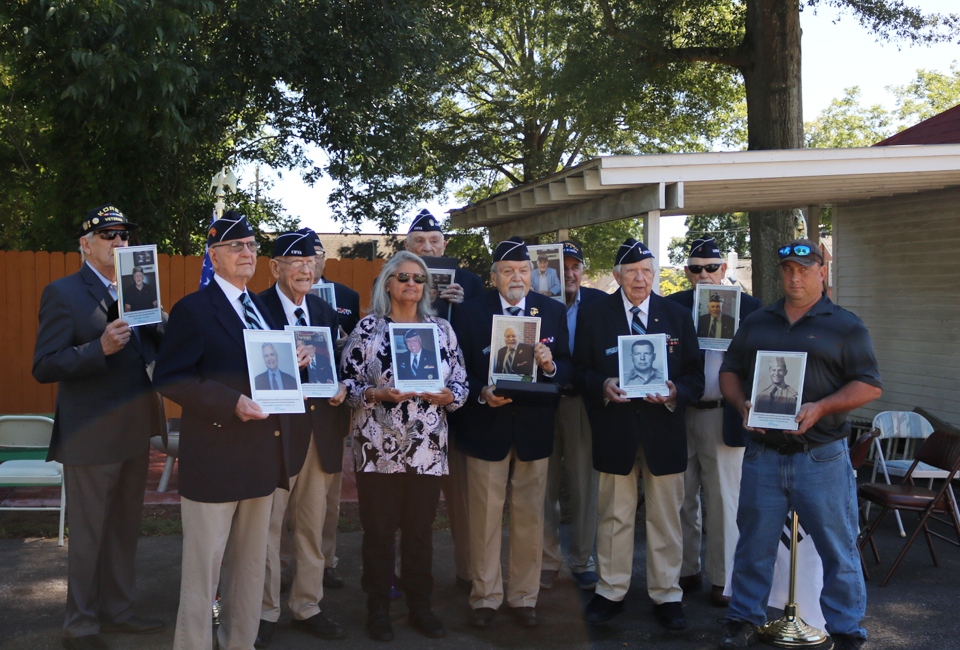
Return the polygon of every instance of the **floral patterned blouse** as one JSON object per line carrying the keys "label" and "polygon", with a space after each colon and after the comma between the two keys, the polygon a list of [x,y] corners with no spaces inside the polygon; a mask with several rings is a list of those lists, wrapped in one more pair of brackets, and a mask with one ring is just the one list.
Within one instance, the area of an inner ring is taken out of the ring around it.
{"label": "floral patterned blouse", "polygon": [[394,387],[388,324],[391,320],[369,315],[359,322],[347,340],[341,359],[340,375],[347,388],[347,402],[355,409],[352,428],[354,465],[355,472],[398,473],[412,473],[428,475],[448,475],[447,453],[449,438],[449,431],[446,414],[462,406],[469,395],[463,356],[452,328],[446,320],[428,316],[425,322],[437,324],[439,329],[440,363],[446,387],[452,391],[454,400],[451,404],[441,407],[415,397],[399,403],[367,403],[363,393],[369,388]]}

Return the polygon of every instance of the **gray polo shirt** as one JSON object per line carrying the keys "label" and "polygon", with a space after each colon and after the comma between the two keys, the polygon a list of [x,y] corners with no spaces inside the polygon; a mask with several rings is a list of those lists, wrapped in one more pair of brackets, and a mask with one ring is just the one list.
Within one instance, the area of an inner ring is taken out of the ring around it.
{"label": "gray polo shirt", "polygon": [[[784,299],[753,313],[743,320],[727,352],[720,371],[734,373],[741,378],[746,396],[751,394],[757,350],[807,352],[807,359],[801,403],[813,402],[832,394],[852,381],[860,381],[878,388],[882,387],[878,366],[870,336],[862,321],[854,314],[836,305],[825,295],[800,319],[791,326],[784,310]],[[817,445],[850,435],[845,412],[824,416],[803,435],[771,430],[765,434],[749,433],[755,441],[774,447],[789,441]]]}

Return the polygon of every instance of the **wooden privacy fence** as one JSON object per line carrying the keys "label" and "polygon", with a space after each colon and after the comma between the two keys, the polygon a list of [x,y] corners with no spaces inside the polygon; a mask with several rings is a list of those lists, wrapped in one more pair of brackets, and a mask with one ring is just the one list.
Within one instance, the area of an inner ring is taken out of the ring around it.
{"label": "wooden privacy fence", "polygon": [[[41,385],[32,377],[32,364],[38,326],[38,312],[41,294],[46,284],[77,271],[80,267],[80,253],[0,251],[0,348],[4,352],[0,366],[0,414],[33,413],[53,413],[55,406],[56,384]],[[169,311],[180,298],[198,289],[203,257],[158,254],[160,300],[165,311]],[[347,285],[360,293],[362,310],[367,310],[374,281],[385,260],[329,259],[324,272],[326,279]],[[260,292],[271,286],[273,280],[266,257],[259,257],[256,274],[248,286],[253,292]],[[167,402],[169,416],[179,416],[179,409]]]}

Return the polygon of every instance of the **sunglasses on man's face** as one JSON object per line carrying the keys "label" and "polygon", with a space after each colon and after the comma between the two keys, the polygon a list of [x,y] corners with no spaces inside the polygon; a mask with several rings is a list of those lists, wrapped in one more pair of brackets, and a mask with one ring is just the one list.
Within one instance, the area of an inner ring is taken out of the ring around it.
{"label": "sunglasses on man's face", "polygon": [[704,269],[709,273],[713,273],[719,270],[722,264],[718,263],[711,263],[713,264],[701,265],[689,265],[687,267],[692,274],[696,275],[700,274]]}
{"label": "sunglasses on man's face", "polygon": [[128,241],[131,232],[124,230],[112,230],[110,231],[100,231],[96,233],[101,239],[112,241],[118,237],[123,241]]}
{"label": "sunglasses on man's face", "polygon": [[388,276],[388,277],[394,277],[401,283],[406,283],[412,278],[416,284],[424,284],[428,277],[424,274],[395,273]]}

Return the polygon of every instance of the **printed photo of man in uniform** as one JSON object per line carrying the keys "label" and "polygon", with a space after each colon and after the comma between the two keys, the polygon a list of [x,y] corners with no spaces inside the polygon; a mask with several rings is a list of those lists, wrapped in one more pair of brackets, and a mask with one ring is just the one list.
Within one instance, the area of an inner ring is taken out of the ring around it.
{"label": "printed photo of man in uniform", "polygon": [[631,347],[632,367],[625,379],[625,385],[641,385],[664,384],[663,372],[655,366],[656,352],[653,342],[645,339],[641,339],[634,342]]}
{"label": "printed photo of man in uniform", "polygon": [[768,357],[767,361],[770,380],[770,384],[758,393],[755,410],[760,413],[786,414],[795,415],[798,395],[797,391],[786,383],[786,377],[788,373],[784,357]]}
{"label": "printed photo of man in uniform", "polygon": [[494,368],[494,373],[525,375],[532,375],[534,364],[534,350],[532,345],[520,342],[515,327],[508,327],[504,332],[504,338],[505,346],[498,349],[496,362]]}
{"label": "printed photo of man in uniform", "polygon": [[438,377],[438,366],[436,352],[423,346],[423,340],[432,341],[432,337],[422,335],[420,330],[410,329],[404,333],[404,343],[407,349],[403,352],[397,352],[397,379],[408,380],[434,379]]}
{"label": "printed photo of man in uniform", "polygon": [[730,315],[723,313],[724,297],[718,292],[710,292],[708,300],[708,313],[699,316],[697,332],[698,337],[730,339],[735,335],[735,319]]}

